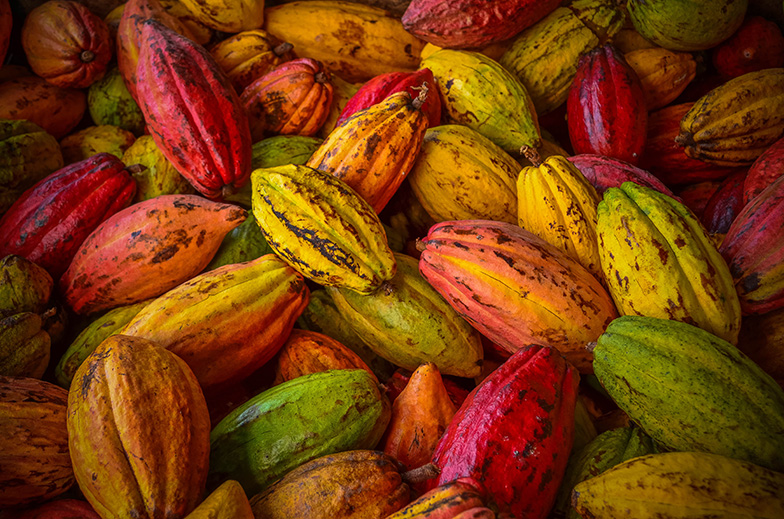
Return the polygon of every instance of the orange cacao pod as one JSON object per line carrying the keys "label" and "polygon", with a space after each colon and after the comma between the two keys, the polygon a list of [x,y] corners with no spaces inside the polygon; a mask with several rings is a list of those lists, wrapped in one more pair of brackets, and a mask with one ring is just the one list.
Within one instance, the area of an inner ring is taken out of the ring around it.
{"label": "orange cacao pod", "polygon": [[64,137],[81,121],[87,108],[87,94],[81,90],[60,88],[37,76],[31,75],[0,82],[0,119],[25,119],[41,127],[57,139]]}
{"label": "orange cacao pod", "polygon": [[210,51],[215,60],[231,81],[237,92],[241,93],[249,84],[265,75],[282,63],[293,59],[292,44],[284,43],[262,30],[258,29],[239,33],[216,44]]}
{"label": "orange cacao pod", "polygon": [[86,88],[103,76],[112,55],[112,45],[106,23],[83,5],[74,1],[64,0],[51,0],[36,8],[28,14],[22,29],[22,45],[30,66],[35,73],[54,85],[66,88]]}
{"label": "orange cacao pod", "polygon": [[254,142],[275,134],[311,136],[316,134],[325,121],[329,113],[332,101],[333,89],[329,73],[320,62],[309,58],[301,58],[280,65],[265,75],[254,81],[242,92],[241,101],[249,115],[252,135]]}

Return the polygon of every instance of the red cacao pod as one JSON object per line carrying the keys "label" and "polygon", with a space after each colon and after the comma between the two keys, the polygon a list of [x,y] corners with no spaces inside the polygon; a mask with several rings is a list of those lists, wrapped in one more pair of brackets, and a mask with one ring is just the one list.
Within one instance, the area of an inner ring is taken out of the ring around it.
{"label": "red cacao pod", "polygon": [[249,115],[251,134],[254,142],[275,134],[310,136],[315,135],[324,123],[329,113],[332,101],[333,91],[330,74],[319,61],[309,58],[301,58],[282,64],[253,82],[245,88],[240,97],[241,103]]}
{"label": "red cacao pod", "polygon": [[10,40],[13,23],[12,14],[9,2],[9,0],[0,0],[0,67],[4,63]]}
{"label": "red cacao pod", "polygon": [[567,101],[567,114],[570,139],[576,154],[587,153],[599,154],[619,159],[637,165],[644,150],[647,127],[647,111],[645,97],[639,78],[620,53],[610,43],[593,50],[579,59],[577,73],[573,81]]}
{"label": "red cacao pod", "polygon": [[736,216],[743,209],[744,203],[744,182],[746,175],[746,170],[741,170],[727,177],[708,201],[703,214],[700,219],[708,232],[716,234],[725,234],[729,229]]}
{"label": "red cacao pod", "polygon": [[105,220],[131,203],[136,189],[135,181],[122,162],[112,154],[101,153],[82,161],[67,166],[44,178],[23,194],[0,219],[0,258],[12,253],[22,256],[44,268],[56,279],[67,269],[76,252],[88,235]]}
{"label": "red cacao pod", "polygon": [[476,49],[509,39],[546,16],[560,4],[560,0],[498,0],[491,2],[480,0],[459,0],[446,2],[442,0],[412,0],[402,17],[403,26],[410,33],[423,40],[443,48],[466,49]]}
{"label": "red cacao pod", "polygon": [[605,156],[592,154],[573,155],[568,158],[583,174],[601,196],[608,187],[620,187],[623,182],[630,181],[646,187],[649,187],[669,196],[674,196],[670,190],[656,177],[650,173],[632,164]]}
{"label": "red cacao pod", "polygon": [[759,157],[755,161],[749,168],[744,184],[744,204],[747,204],[767,187],[784,174],[784,137],[774,144]]}
{"label": "red cacao pod", "polygon": [[641,167],[649,171],[659,178],[663,183],[669,186],[698,183],[710,180],[720,180],[727,177],[735,168],[718,166],[696,159],[687,156],[684,152],[684,148],[675,142],[675,138],[680,134],[680,121],[691,108],[694,103],[684,103],[666,107],[650,113],[648,121],[648,133],[644,153],[640,163]]}
{"label": "red cacao pod", "polygon": [[210,198],[217,198],[224,189],[238,189],[248,181],[251,169],[251,139],[247,116],[230,82],[209,53],[202,47],[155,20],[146,20],[142,30],[142,43],[137,70],[137,97],[149,131],[159,149],[183,176],[201,193]]}
{"label": "red cacao pod", "polygon": [[683,187],[682,189],[678,191],[678,195],[684,204],[694,213],[697,218],[702,218],[706,207],[711,198],[721,185],[721,181],[705,181]]}
{"label": "red cacao pod", "polygon": [[719,250],[727,262],[735,283],[744,315],[755,314],[763,314],[784,307],[784,237],[781,232],[784,227],[784,176],[782,176],[753,199],[738,215],[729,230]]}
{"label": "red cacao pod", "polygon": [[552,347],[532,345],[520,349],[470,393],[464,404],[458,411],[436,447],[432,461],[441,469],[439,479],[430,481],[431,488],[462,477],[470,477],[482,484],[487,492],[489,502],[495,504],[501,512],[507,512],[518,518],[543,519],[550,511],[565,471],[574,436],[574,416],[579,376],[573,367]]}
{"label": "red cacao pod", "polygon": [[769,68],[776,68],[784,66],[784,37],[779,27],[775,22],[767,20],[761,16],[749,16],[734,35],[713,49],[712,54],[712,60],[716,70],[726,78],[734,78],[747,73]]}
{"label": "red cacao pod", "polygon": [[406,90],[413,98],[417,98],[419,86],[425,83],[430,87],[429,94],[422,106],[422,110],[428,117],[430,127],[439,126],[441,118],[441,101],[438,89],[434,88],[435,82],[431,70],[424,68],[414,72],[391,72],[377,76],[364,84],[348,102],[339,116],[335,126],[338,126],[356,112],[368,108],[373,105],[381,102],[393,93]]}
{"label": "red cacao pod", "polygon": [[112,56],[112,44],[107,26],[104,21],[83,5],[74,1],[60,0],[50,0],[34,9],[28,14],[22,29],[22,45],[30,66],[35,73],[52,84],[64,88],[86,88],[102,77]]}
{"label": "red cacao pod", "polygon": [[25,510],[13,519],[100,519],[100,516],[93,509],[88,502],[74,499],[61,499],[30,508]]}

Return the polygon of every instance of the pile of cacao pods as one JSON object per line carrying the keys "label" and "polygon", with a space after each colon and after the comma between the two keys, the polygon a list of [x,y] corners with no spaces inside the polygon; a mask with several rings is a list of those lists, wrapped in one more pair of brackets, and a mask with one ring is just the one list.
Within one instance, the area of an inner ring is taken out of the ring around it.
{"label": "pile of cacao pods", "polygon": [[0,518],[267,519],[784,518],[784,22],[781,2],[760,0],[372,0],[128,0],[124,2],[0,2]]}

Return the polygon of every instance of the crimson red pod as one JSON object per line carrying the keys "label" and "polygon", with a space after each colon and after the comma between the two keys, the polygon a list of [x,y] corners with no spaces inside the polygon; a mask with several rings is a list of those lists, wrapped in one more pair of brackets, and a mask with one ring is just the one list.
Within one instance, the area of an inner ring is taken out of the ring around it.
{"label": "crimson red pod", "polygon": [[729,229],[732,223],[744,206],[744,182],[747,173],[745,169],[732,174],[723,181],[717,190],[709,200],[701,217],[702,222],[708,232],[712,233],[725,234]]}
{"label": "crimson red pod", "polygon": [[384,100],[391,94],[402,91],[407,91],[416,100],[422,85],[426,83],[429,89],[421,109],[428,117],[430,127],[439,126],[441,118],[441,101],[439,92],[435,85],[435,81],[432,73],[427,67],[414,72],[392,72],[379,75],[366,82],[348,102],[339,116],[335,126],[338,126],[355,113],[365,109]]}
{"label": "crimson red pod", "polygon": [[163,154],[198,191],[209,198],[217,198],[226,190],[239,189],[249,180],[251,169],[251,137],[248,117],[231,83],[212,57],[204,48],[174,31],[155,19],[149,19],[143,25],[137,73],[137,101],[144,116],[148,131]]}
{"label": "crimson red pod", "polygon": [[711,180],[687,185],[678,190],[678,195],[685,206],[693,212],[698,219],[701,219],[708,202],[721,185],[721,181]]}
{"label": "crimson red pod", "polygon": [[29,508],[21,512],[14,519],[100,519],[100,517],[90,505],[88,502],[75,499],[60,499]]}
{"label": "crimson red pod", "polygon": [[744,182],[744,204],[747,204],[760,193],[784,174],[784,137],[769,147],[762,155],[760,155],[750,167]]}
{"label": "crimson red pod", "polygon": [[644,93],[639,78],[620,53],[610,43],[591,51],[580,58],[577,73],[572,84],[567,101],[567,115],[569,134],[575,154],[598,154],[619,159],[637,165],[642,155],[645,145],[648,117]]}
{"label": "crimson red pod", "polygon": [[623,182],[630,181],[642,186],[649,187],[669,196],[677,198],[656,176],[634,165],[620,160],[595,154],[583,154],[567,157],[583,174],[601,196],[608,187],[620,187]]}
{"label": "crimson red pod", "polygon": [[47,270],[57,280],[67,268],[78,249],[87,236],[105,220],[131,203],[136,190],[136,182],[123,163],[116,157],[108,153],[100,153],[81,161],[71,164],[47,176],[25,192],[9,209],[0,220],[0,258],[12,253],[22,256]]}
{"label": "crimson red pod", "polygon": [[485,487],[489,501],[503,513],[509,513],[518,518],[539,519],[546,517],[552,507],[566,468],[573,441],[575,408],[579,375],[557,350],[549,346],[531,345],[520,349],[473,390],[455,416],[436,447],[432,461],[442,470],[438,478],[429,482],[430,489],[465,476],[472,478]]}
{"label": "crimson red pod", "polygon": [[464,49],[476,49],[511,38],[542,19],[559,6],[561,0],[497,0],[490,2],[483,0],[412,0],[401,18],[405,29],[418,38],[443,48]]}
{"label": "crimson red pod", "polygon": [[743,315],[762,314],[784,307],[784,237],[781,233],[784,229],[784,176],[781,176],[747,204],[734,220],[721,245],[719,251],[726,260],[734,280],[740,301]]}
{"label": "crimson red pod", "polygon": [[733,78],[752,72],[769,68],[776,68],[784,66],[784,37],[779,27],[775,22],[767,20],[761,16],[749,16],[735,34],[712,50],[712,61],[717,71],[726,78]]}

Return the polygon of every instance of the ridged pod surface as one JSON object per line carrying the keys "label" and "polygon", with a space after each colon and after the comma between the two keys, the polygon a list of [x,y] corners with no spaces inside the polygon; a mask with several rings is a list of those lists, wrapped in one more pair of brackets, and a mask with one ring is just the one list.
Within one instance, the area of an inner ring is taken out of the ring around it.
{"label": "ridged pod surface", "polygon": [[137,68],[137,101],[144,115],[148,130],[164,155],[199,192],[210,198],[217,198],[224,189],[240,188],[248,180],[251,170],[251,138],[247,114],[228,79],[209,53],[202,47],[155,20],[149,20],[143,23],[141,39],[144,43],[140,50]]}
{"label": "ridged pod surface", "polygon": [[424,68],[414,72],[392,72],[377,76],[362,85],[352,97],[347,101],[335,123],[336,127],[341,125],[345,120],[358,111],[369,108],[373,105],[382,102],[391,94],[401,91],[406,91],[415,99],[422,84],[426,84],[430,89],[427,97],[422,105],[422,110],[427,114],[430,128],[441,123],[441,101],[439,95],[434,86],[434,79],[432,73],[429,69]]}
{"label": "ridged pod surface", "polygon": [[86,238],[104,221],[130,204],[136,189],[135,181],[119,159],[107,153],[102,153],[65,167],[44,178],[24,193],[0,219],[0,258],[10,253],[22,256],[44,268],[55,278],[62,275]]}
{"label": "ridged pod surface", "polygon": [[292,2],[268,8],[265,12],[264,29],[270,34],[292,44],[298,56],[306,56],[320,61],[332,72],[348,82],[364,82],[380,74],[397,71],[412,71],[416,69],[420,59],[420,53],[425,43],[406,31],[399,18],[386,10],[356,3],[334,0],[309,0]]}
{"label": "ridged pod surface", "polygon": [[463,125],[444,125],[430,128],[425,133],[421,149],[407,178],[413,192],[426,211],[435,221],[483,219],[517,223],[517,192],[515,182],[521,166],[508,154],[483,135]]}
{"label": "ridged pod surface", "polygon": [[443,48],[458,48],[476,49],[507,40],[542,19],[559,5],[559,0],[507,0],[497,1],[490,4],[468,0],[463,0],[452,2],[442,2],[438,0],[412,0],[401,19],[407,31],[421,39]]}
{"label": "ridged pod surface", "polygon": [[5,318],[0,318],[0,376],[42,378],[50,361],[50,337],[46,331],[42,330],[43,321],[39,315],[31,312],[20,312]]}
{"label": "ridged pod surface", "polygon": [[90,116],[96,125],[111,125],[130,132],[136,135],[144,134],[144,117],[135,100],[126,86],[119,69],[115,66],[109,69],[102,78],[91,85],[88,91],[88,108]]}
{"label": "ridged pod surface", "polygon": [[701,97],[684,116],[680,124],[681,132],[676,139],[688,156],[723,166],[749,165],[770,146],[784,135],[784,68],[773,68],[746,74],[730,80]]}
{"label": "ridged pod surface", "polygon": [[714,235],[723,235],[727,233],[732,223],[743,208],[744,180],[746,176],[745,168],[740,168],[740,170],[726,178],[706,204],[705,210],[700,219],[708,233]]}
{"label": "ridged pod surface", "polygon": [[13,17],[10,5],[9,0],[0,0],[0,63],[5,63],[5,59],[9,45],[13,26]]}
{"label": "ridged pod surface", "polygon": [[207,496],[205,500],[194,510],[186,516],[186,519],[254,519],[253,512],[247,497],[241,485],[236,481],[232,480],[228,480]]}
{"label": "ridged pod surface", "polygon": [[66,498],[51,501],[35,507],[26,509],[22,512],[14,516],[14,519],[101,519],[100,517],[86,501]]}
{"label": "ridged pod surface", "polygon": [[627,7],[629,16],[636,30],[647,39],[667,49],[678,51],[695,51],[708,49],[715,46],[732,35],[742,24],[748,5],[748,0],[716,0],[709,2],[698,0],[629,0]]}
{"label": "ridged pod surface", "polygon": [[419,273],[417,259],[401,254],[394,255],[398,270],[395,277],[381,285],[377,291],[371,294],[363,294],[347,289],[326,288],[337,308],[364,343],[378,355],[403,368],[414,370],[424,363],[429,362],[436,364],[441,373],[469,378],[478,376],[481,371],[483,355],[480,336],[441,296]]}
{"label": "ridged pod surface", "polygon": [[251,83],[271,71],[279,65],[292,59],[291,44],[284,43],[260,29],[255,29],[238,33],[216,44],[210,51],[215,60],[230,80],[238,94],[242,93],[243,89]]}
{"label": "ridged pod surface", "polygon": [[[458,478],[458,479],[435,488],[424,494],[400,510],[385,519],[457,519],[461,513],[483,506],[485,499],[485,492],[478,483],[470,478]],[[495,519],[495,515],[490,515],[491,519]],[[479,519],[486,516],[475,516]]]}
{"label": "ridged pod surface", "polygon": [[67,411],[67,391],[48,382],[27,378],[6,377],[0,376],[0,505],[4,508],[33,503],[52,498],[68,490],[75,483],[68,446],[68,435],[66,427]]}
{"label": "ridged pod surface", "polygon": [[306,166],[290,165],[256,170],[252,174],[253,191],[253,212],[269,244],[277,254],[305,277],[323,285],[344,287],[363,293],[371,293],[385,281],[393,278],[396,268],[395,259],[387,244],[385,231],[372,207],[344,182],[331,175]]}
{"label": "ridged pod surface", "polygon": [[409,502],[410,486],[402,480],[399,463],[391,457],[379,451],[361,450],[352,450],[318,458],[296,468],[266,490],[254,496],[250,502],[256,519],[383,519]]}
{"label": "ridged pod surface", "polygon": [[42,314],[48,307],[54,284],[52,277],[42,268],[31,261],[16,255],[8,255],[0,259],[0,317],[12,315],[18,312],[31,312]]}
{"label": "ridged pod surface", "polygon": [[639,78],[620,53],[609,43],[582,56],[568,96],[567,107],[568,133],[575,153],[599,154],[615,158],[634,164],[638,163],[643,153],[647,133],[647,112],[645,95]]}
{"label": "ridged pod surface", "polygon": [[554,348],[531,345],[520,349],[470,393],[440,440],[432,460],[441,470],[437,483],[433,480],[431,486],[441,485],[461,477],[472,477],[487,489],[488,501],[500,510],[521,518],[544,519],[552,507],[566,467],[573,440],[575,402],[579,377],[575,370]]}
{"label": "ridged pod surface", "polygon": [[649,111],[658,109],[668,105],[678,97],[695,77],[697,65],[692,55],[688,53],[677,53],[661,48],[649,48],[637,50],[624,54],[624,58],[639,77],[643,91],[645,95],[646,105]]}
{"label": "ridged pod surface", "polygon": [[296,320],[308,302],[309,292],[302,277],[274,254],[268,254],[252,261],[223,266],[195,277],[170,290],[145,306],[119,333],[126,335],[145,338],[171,351],[186,362],[203,388],[230,382],[239,382],[271,359],[284,344]]}
{"label": "ridged pod surface", "polygon": [[778,471],[784,469],[784,392],[769,375],[731,344],[697,327],[671,320],[637,316],[624,316],[612,322],[594,349],[594,367],[597,377],[613,400],[656,441],[673,450],[707,452],[740,459]]}
{"label": "ridged pod surface", "polygon": [[711,454],[687,452],[675,452],[650,455],[629,460],[598,476],[582,483],[575,488],[571,502],[581,517],[600,517],[604,519],[625,519],[631,517],[639,519],[654,519],[673,516],[677,509],[678,517],[725,517],[775,519],[784,516],[784,478],[781,474],[749,463]]}
{"label": "ridged pod surface", "polygon": [[183,194],[192,194],[196,192],[192,185],[186,180],[166,158],[156,144],[153,138],[148,135],[142,135],[122,154],[122,161],[126,164],[132,165],[139,164],[145,167],[140,171],[136,170],[132,174],[136,181],[137,187],[134,203],[140,202],[160,195]]}
{"label": "ridged pod surface", "polygon": [[610,187],[620,187],[623,183],[628,181],[654,189],[668,196],[674,197],[673,193],[657,177],[642,169],[632,164],[605,156],[592,154],[577,154],[568,158],[581,172],[596,190],[598,195],[602,195]]}
{"label": "ridged pod surface", "polygon": [[415,99],[407,91],[395,92],[381,102],[355,114],[334,130],[330,134],[307,162],[308,166],[331,174],[343,181],[367,201],[376,213],[380,213],[405,179],[414,163],[428,126],[428,117],[423,111],[423,105],[429,94],[426,86]]}
{"label": "ridged pod surface", "polygon": [[99,226],[80,247],[66,272],[60,280],[60,287],[66,301],[76,313],[84,315],[156,297],[201,272],[213,256],[225,235],[245,219],[246,211],[236,206],[214,202],[195,195],[162,195],[133,205],[117,213]]}
{"label": "ridged pod surface", "polygon": [[541,144],[537,113],[525,86],[497,62],[479,53],[442,49],[422,60],[420,67],[430,69],[437,83],[443,105],[442,119],[446,123],[462,124],[480,133],[509,153],[517,153],[524,144],[537,149]]}
{"label": "ridged pod surface", "polygon": [[782,244],[782,228],[784,224],[784,174],[749,203],[737,216],[729,229],[720,249],[729,266],[744,314],[762,314],[784,306],[784,248]]}
{"label": "ridged pod surface", "polygon": [[654,446],[652,440],[639,427],[621,427],[616,429],[609,430],[598,436],[582,449],[573,451],[568,464],[564,478],[557,497],[555,510],[565,515],[569,519],[579,519],[577,512],[569,507],[571,494],[574,486],[588,479],[595,477],[609,469],[623,462],[636,457],[654,453]]}
{"label": "ridged pod surface", "polygon": [[596,206],[599,202],[599,196],[580,170],[563,156],[552,156],[539,163],[535,157],[534,166],[522,168],[517,181],[518,199],[524,202],[518,204],[518,225],[538,236],[579,262],[598,279],[602,277],[596,230],[597,218]]}
{"label": "ridged pod surface", "polygon": [[784,389],[784,350],[780,347],[784,339],[784,308],[760,315],[752,315],[744,317],[738,344],[738,348],[742,351],[775,380]]}
{"label": "ridged pod surface", "polygon": [[136,139],[132,133],[112,125],[100,125],[98,126],[90,126],[69,135],[60,141],[60,145],[65,164],[69,164],[84,160],[100,153],[108,153],[122,159],[124,153],[133,144]]}
{"label": "ridged pod surface", "polygon": [[30,75],[0,82],[0,119],[24,119],[38,125],[57,139],[64,137],[80,123],[87,108],[86,95],[84,91],[76,89],[66,89],[50,84],[38,76]]}
{"label": "ridged pod surface", "polygon": [[740,327],[740,305],[729,269],[699,221],[684,205],[654,190],[628,182],[619,187],[608,189],[598,207],[598,229],[601,264],[611,294],[622,315],[642,315],[680,321],[698,326],[735,345]]}
{"label": "ridged pod surface", "polygon": [[332,100],[332,86],[329,73],[320,62],[309,58],[301,58],[280,64],[269,72],[250,83],[242,92],[240,100],[249,117],[251,134],[253,141],[260,141],[266,136],[277,134],[311,136],[317,133],[328,115]]}
{"label": "ridged pod surface", "polygon": [[747,205],[749,202],[781,176],[784,175],[784,137],[772,145],[752,164],[744,181],[744,205]]}
{"label": "ridged pod surface", "polygon": [[390,419],[390,403],[380,391],[376,380],[364,370],[332,370],[307,375],[282,383],[257,395],[230,413],[211,431],[210,481],[214,486],[228,479],[234,479],[241,483],[248,494],[255,495],[293,469],[318,457],[347,450],[371,448],[377,444]]}
{"label": "ridged pod surface", "polygon": [[517,77],[526,88],[539,115],[550,112],[566,101],[570,86],[576,73],[579,57],[613,37],[623,25],[623,16],[614,3],[608,0],[573,0],[557,8],[541,21],[519,34],[499,59],[499,63]]}
{"label": "ridged pod surface", "polygon": [[70,454],[78,484],[87,499],[101,517],[137,517],[141,519],[183,518],[201,502],[205,486],[209,456],[209,416],[203,394],[194,376],[183,360],[145,339],[116,335],[104,341],[76,372],[68,397],[68,430]]}
{"label": "ridged pod surface", "polygon": [[264,0],[179,0],[191,15],[197,20],[209,28],[228,33],[234,33],[260,28],[264,20]]}
{"label": "ridged pod surface", "polygon": [[591,371],[591,355],[585,348],[585,344],[596,339],[617,315],[612,299],[600,282],[575,260],[526,230],[512,224],[480,220],[444,222],[433,226],[425,239],[419,269],[424,277],[459,313],[484,335],[511,353],[530,344],[543,344],[557,347],[570,362],[583,372]]}

